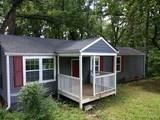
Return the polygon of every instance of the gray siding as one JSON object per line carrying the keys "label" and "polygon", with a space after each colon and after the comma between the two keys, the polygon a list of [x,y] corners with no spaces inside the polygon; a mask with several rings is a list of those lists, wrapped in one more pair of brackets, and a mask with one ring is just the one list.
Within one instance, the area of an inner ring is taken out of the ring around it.
{"label": "gray siding", "polygon": [[[14,78],[13,63],[13,57],[10,57],[10,82],[11,96],[11,103],[14,103],[18,101],[18,96],[17,96],[21,88],[22,87],[15,87],[14,84]],[[56,94],[57,90],[56,81],[52,82],[42,84],[48,89],[49,93],[51,93]]]}
{"label": "gray siding", "polygon": [[144,58],[143,54],[141,57],[140,55],[136,56],[135,55],[133,56],[123,56],[122,60],[123,62],[122,67],[122,71],[117,73],[117,78],[118,82],[122,82],[129,81],[137,79],[143,78],[145,74],[144,65],[145,65],[144,62]]}
{"label": "gray siding", "polygon": [[[56,94],[57,92],[56,82],[51,82],[43,84],[43,85],[46,89],[47,87],[48,95],[51,94]],[[11,96],[11,103],[13,104],[18,102],[19,100],[18,96],[16,94],[19,92],[19,91],[15,93],[15,95]]]}
{"label": "gray siding", "polygon": [[0,90],[1,92],[1,96],[3,97],[4,101],[7,101],[7,81],[6,68],[6,57],[3,53],[3,50],[1,53],[1,60],[2,70],[1,68],[2,74],[2,80],[3,86],[2,84],[3,88],[3,89]]}
{"label": "gray siding", "polygon": [[83,57],[83,68],[82,66],[83,70],[83,84],[88,84],[90,81],[90,57]]}
{"label": "gray siding", "polygon": [[114,66],[112,65],[113,63],[112,59],[113,61],[112,57],[108,56],[106,57],[104,57],[104,71],[107,72],[112,72],[113,68],[112,67]]}
{"label": "gray siding", "polygon": [[102,40],[94,44],[85,50],[84,52],[96,52],[97,54],[97,52],[101,53],[99,52],[104,53],[115,53],[115,51],[103,41]]}
{"label": "gray siding", "polygon": [[[80,59],[77,57],[62,57],[58,58],[60,59],[60,74],[71,75],[71,60],[74,59]],[[83,82],[84,84],[89,83],[90,75],[90,57],[83,57],[83,68],[82,66],[83,72]]]}
{"label": "gray siding", "polygon": [[59,60],[60,74],[71,75],[71,57],[60,57]]}

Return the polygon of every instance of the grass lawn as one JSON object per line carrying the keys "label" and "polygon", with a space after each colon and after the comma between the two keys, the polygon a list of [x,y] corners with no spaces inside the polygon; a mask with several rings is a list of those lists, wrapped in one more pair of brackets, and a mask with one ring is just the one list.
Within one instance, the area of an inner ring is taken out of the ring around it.
{"label": "grass lawn", "polygon": [[95,109],[87,114],[88,118],[87,116],[88,119],[97,120],[160,120],[160,78],[151,78],[153,79],[139,81],[121,85],[118,86],[118,91],[116,96],[112,96],[107,98],[101,99],[103,100],[96,101],[96,105]]}
{"label": "grass lawn", "polygon": [[[66,101],[58,102],[59,108],[59,109],[55,115],[55,120],[160,120],[160,78],[156,77],[158,78],[147,79],[149,80],[143,80],[126,84],[118,85],[117,95],[108,97],[105,98],[94,102],[94,104],[96,104],[95,108],[91,111],[87,112],[80,110],[76,104],[76,107],[73,103],[69,104],[67,100],[67,104],[66,105]],[[13,113],[9,113],[7,113],[12,115],[13,117]],[[14,114],[18,115],[20,114],[15,113]],[[15,119],[18,120],[22,120],[20,119]]]}

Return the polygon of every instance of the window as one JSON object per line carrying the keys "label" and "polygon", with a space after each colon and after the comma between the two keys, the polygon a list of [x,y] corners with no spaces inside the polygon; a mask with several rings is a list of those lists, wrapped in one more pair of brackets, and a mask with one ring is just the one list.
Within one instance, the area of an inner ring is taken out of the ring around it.
{"label": "window", "polygon": [[[100,57],[95,57],[95,71],[96,73],[100,71]],[[93,66],[93,58],[92,60],[92,68]],[[92,69],[93,71],[93,68]]]}
{"label": "window", "polygon": [[27,59],[26,62],[26,78],[27,82],[29,82],[38,81],[39,79],[39,59]]}
{"label": "window", "polygon": [[117,72],[121,72],[121,56],[117,56]]}
{"label": "window", "polygon": [[44,60],[43,58],[43,80],[49,80],[54,79],[54,62],[53,58],[48,58],[50,59],[45,58]]}
{"label": "window", "polygon": [[42,82],[47,82],[54,81],[55,71],[55,61],[54,59],[56,58],[50,57],[24,57],[25,64],[24,77],[24,83],[35,82],[33,81],[38,81],[44,83]]}

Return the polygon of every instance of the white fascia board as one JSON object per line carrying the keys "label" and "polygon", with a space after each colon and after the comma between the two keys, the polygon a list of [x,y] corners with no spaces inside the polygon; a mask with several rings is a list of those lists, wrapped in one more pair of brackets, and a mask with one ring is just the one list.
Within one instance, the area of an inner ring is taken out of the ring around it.
{"label": "white fascia board", "polygon": [[94,53],[90,52],[82,52],[81,55],[86,56],[94,56],[92,55],[99,56],[116,56],[118,54],[116,53],[98,53],[92,52]]}
{"label": "white fascia board", "polygon": [[64,54],[66,53],[61,53],[59,54],[56,55],[58,56],[68,57],[73,56],[80,56],[80,53],[70,53]]}
{"label": "white fascia board", "polygon": [[14,56],[46,56],[55,55],[55,53],[15,53],[5,52],[5,55]]}
{"label": "white fascia board", "polygon": [[100,37],[85,47],[80,50],[80,52],[82,52],[94,44],[100,41],[101,40],[105,42],[114,52],[119,53],[119,51],[118,51],[109,44],[103,37]]}

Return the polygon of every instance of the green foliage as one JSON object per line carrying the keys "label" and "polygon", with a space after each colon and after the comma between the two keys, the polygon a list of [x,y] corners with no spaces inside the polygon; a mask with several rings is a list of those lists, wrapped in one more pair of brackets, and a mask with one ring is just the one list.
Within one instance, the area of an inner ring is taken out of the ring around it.
{"label": "green foliage", "polygon": [[0,120],[23,120],[23,114],[19,112],[9,112],[1,108],[0,111]]}
{"label": "green foliage", "polygon": [[150,51],[149,56],[149,62],[150,66],[149,67],[148,76],[158,76],[160,73],[160,51],[156,49],[154,49]]}
{"label": "green foliage", "polygon": [[[16,30],[15,34],[20,35],[26,35],[40,37],[40,36],[63,39],[71,39],[75,40],[98,36],[102,36],[109,39],[113,46],[128,46],[132,47],[137,48],[145,52],[150,58],[145,60],[149,66],[149,75],[156,73],[154,72],[160,73],[156,66],[159,66],[158,62],[153,59],[152,55],[147,54],[156,51],[154,50],[155,46],[159,51],[160,49],[160,2],[157,0],[102,0],[24,0],[16,9],[16,14],[11,15],[11,17],[16,17]],[[0,26],[1,26],[8,12],[12,6],[12,2],[15,0],[0,0]]]}
{"label": "green foliage", "polygon": [[34,84],[25,85],[27,86],[23,87],[20,93],[20,100],[22,104],[24,115],[25,118],[23,119],[36,120],[53,120],[54,118],[54,112],[56,112],[57,108],[56,102],[55,104],[53,101],[50,97],[45,97],[46,90],[42,87],[43,86],[37,83],[32,83]]}

